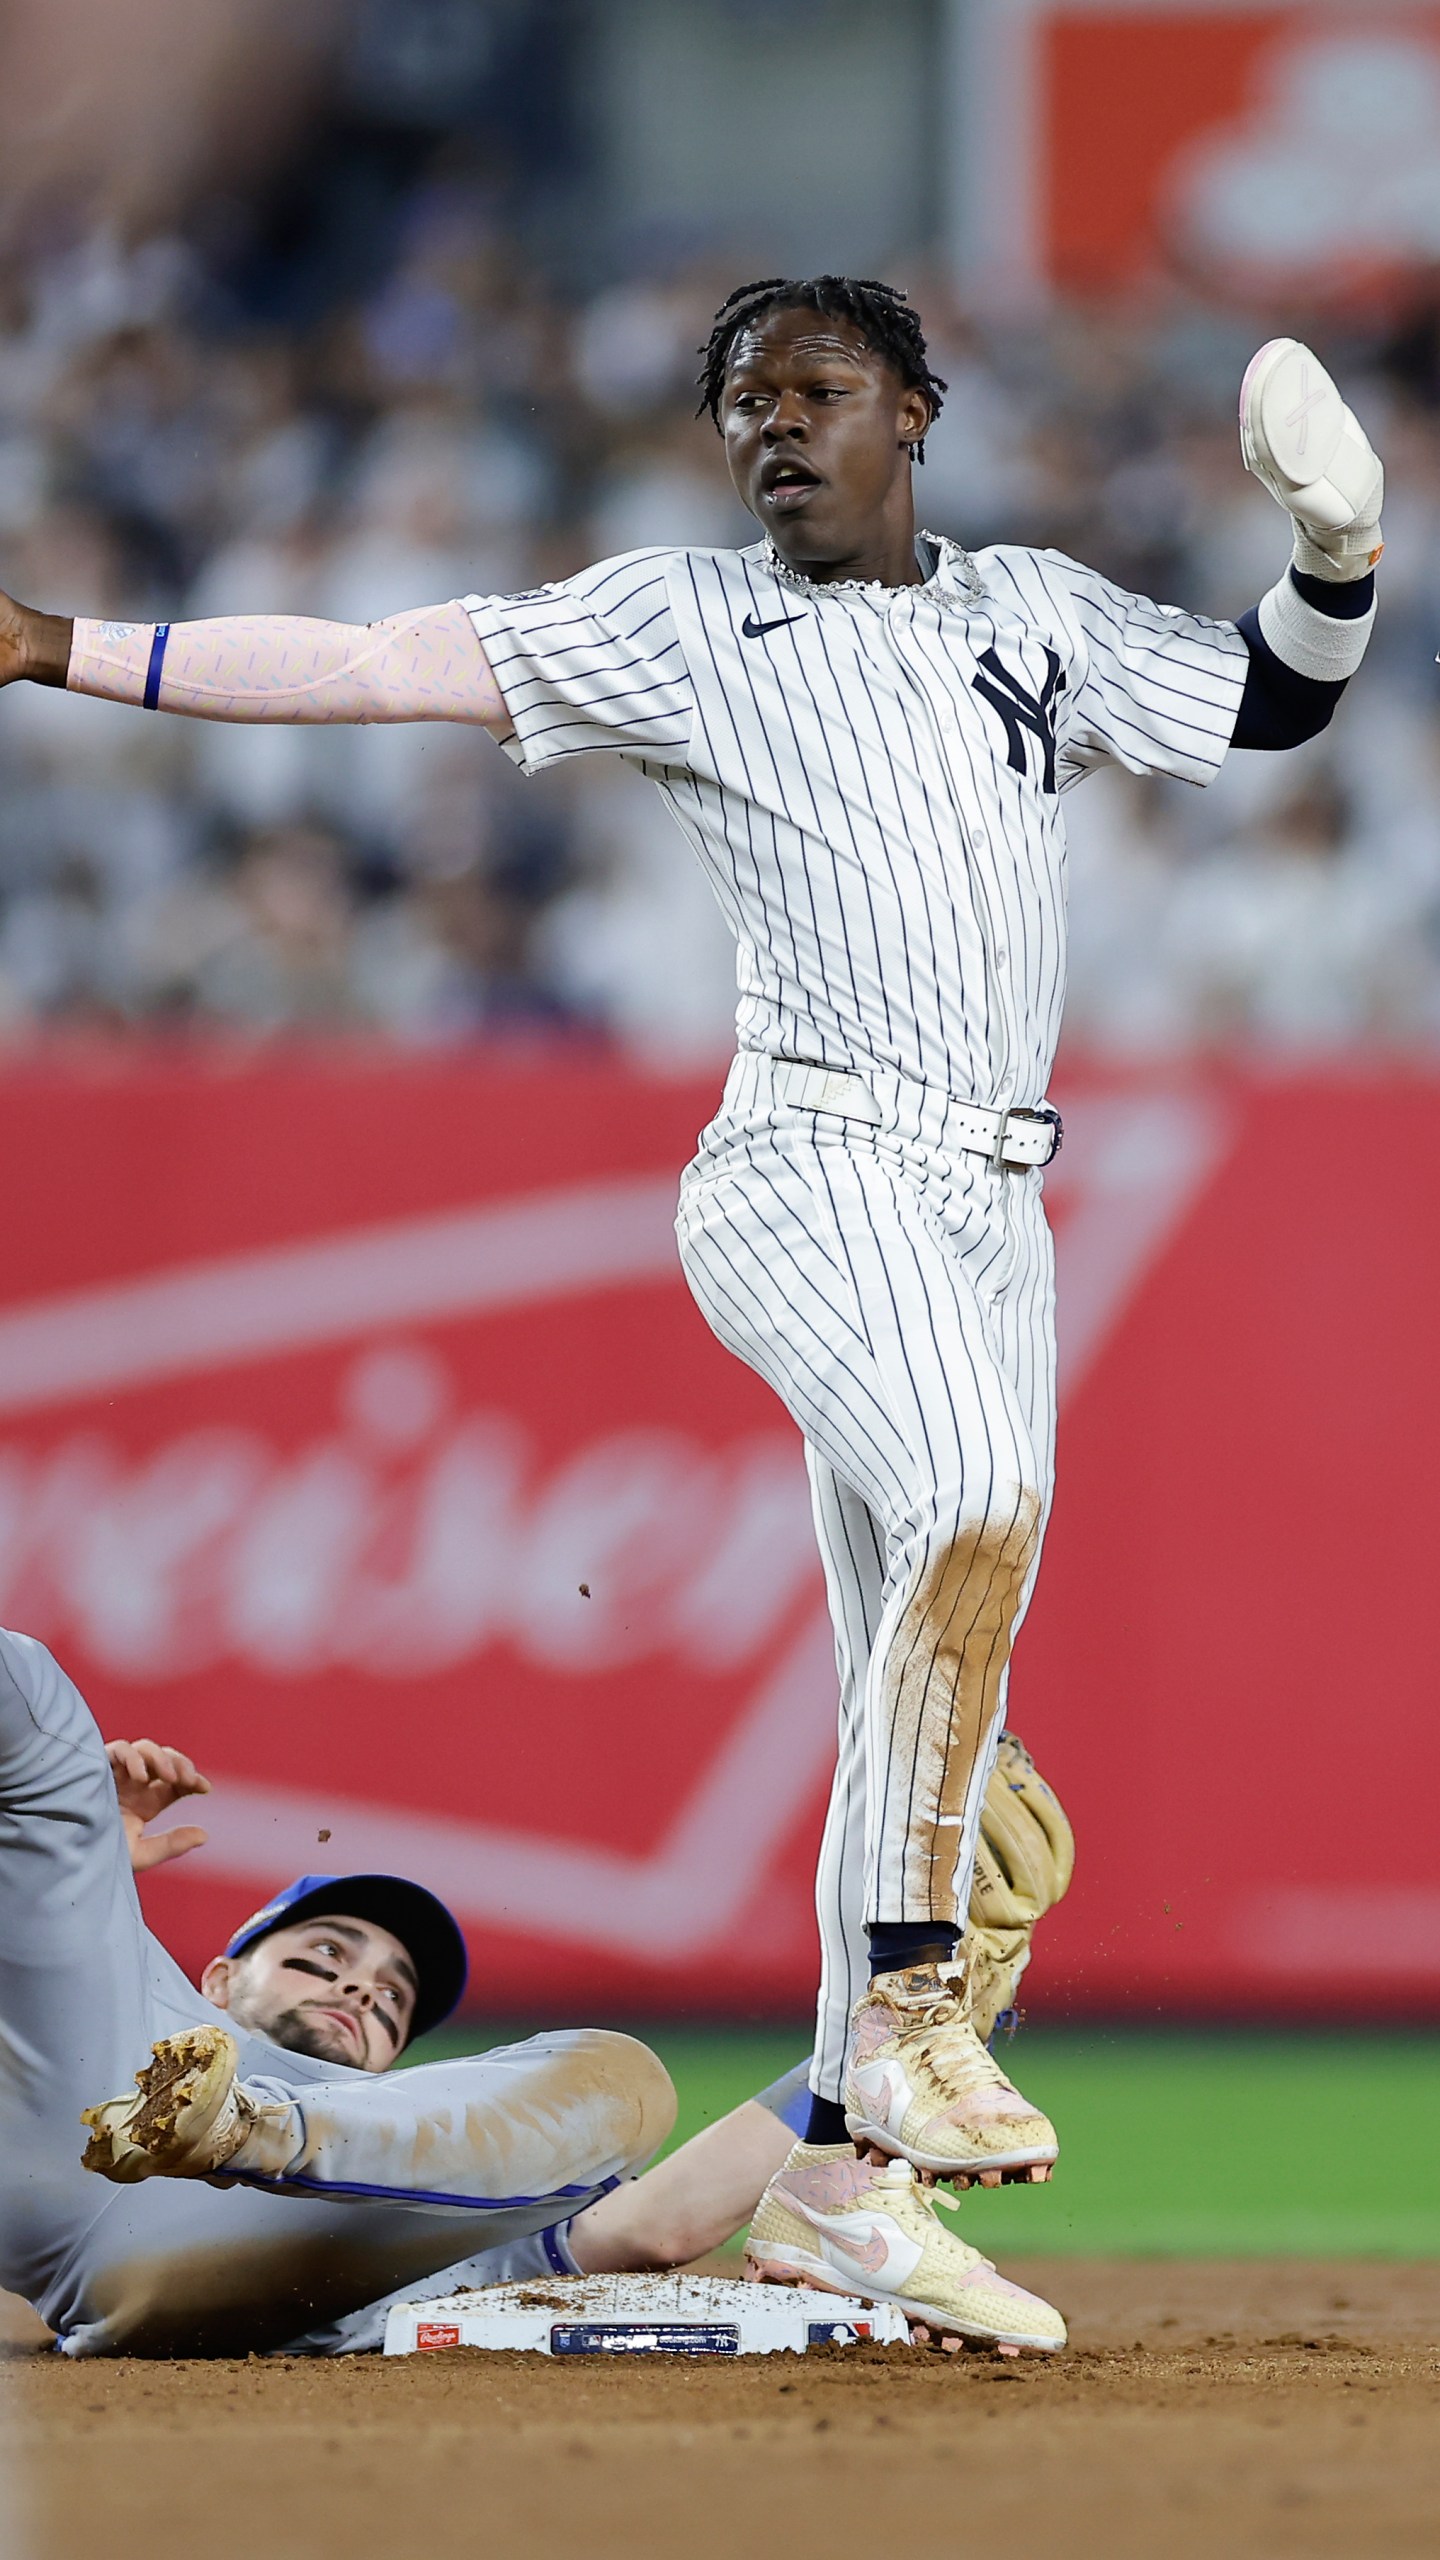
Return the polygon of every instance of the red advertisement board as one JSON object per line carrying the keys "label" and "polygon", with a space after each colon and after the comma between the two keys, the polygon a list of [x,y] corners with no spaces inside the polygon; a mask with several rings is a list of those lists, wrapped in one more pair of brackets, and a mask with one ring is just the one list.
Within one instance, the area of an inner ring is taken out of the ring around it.
{"label": "red advertisement board", "polygon": [[1433,0],[1366,0],[1365,7],[1319,6],[1307,0],[973,0],[965,15],[953,111],[964,143],[957,160],[958,248],[968,290],[999,301],[1041,286],[1086,294],[1184,284],[1288,311],[1339,298],[1372,308],[1374,294],[1433,264],[1440,189],[1440,9]]}
{"label": "red advertisement board", "polygon": [[[114,1734],[147,1733],[189,1747],[214,1778],[208,1849],[146,1885],[152,1921],[192,1969],[273,1886],[306,1869],[403,1867],[447,1894],[471,1934],[477,2008],[498,2014],[805,2013],[814,1985],[811,1867],[833,1744],[833,1669],[795,1434],[766,1389],[713,1343],[682,1285],[670,1230],[676,1180],[716,1086],[652,1081],[586,1058],[163,1057],[12,1066],[0,1090],[0,1161],[11,1211],[0,1327],[0,1617],[49,1641]],[[1078,1880],[1035,1965],[1034,1998],[1070,2012],[1415,2010],[1440,1992],[1440,1753],[1432,1674],[1440,1372],[1432,1315],[1440,1256],[1440,1081],[1378,1076],[1116,1084],[1072,1065],[1062,1083],[1068,1142],[1050,1180],[1062,1298],[1061,1489],[1037,1600],[1016,1655],[1011,1714],[1063,1791],[1079,1830]]]}
{"label": "red advertisement board", "polygon": [[1045,154],[1043,232],[1048,272],[1060,285],[1082,289],[1133,283],[1169,264],[1177,248],[1186,170],[1198,156],[1224,147],[1236,130],[1267,120],[1267,75],[1295,49],[1307,49],[1317,32],[1294,7],[1110,8],[1082,6],[1044,14],[1040,77]]}

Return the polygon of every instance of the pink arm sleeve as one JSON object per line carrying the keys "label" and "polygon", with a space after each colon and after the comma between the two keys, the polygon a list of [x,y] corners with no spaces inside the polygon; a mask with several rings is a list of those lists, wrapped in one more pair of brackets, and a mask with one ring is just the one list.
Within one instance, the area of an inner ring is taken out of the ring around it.
{"label": "pink arm sleeve", "polygon": [[76,619],[67,676],[67,689],[123,702],[221,721],[346,724],[443,720],[477,723],[508,734],[510,718],[469,615],[456,601],[361,626],[291,616],[237,616],[165,626]]}

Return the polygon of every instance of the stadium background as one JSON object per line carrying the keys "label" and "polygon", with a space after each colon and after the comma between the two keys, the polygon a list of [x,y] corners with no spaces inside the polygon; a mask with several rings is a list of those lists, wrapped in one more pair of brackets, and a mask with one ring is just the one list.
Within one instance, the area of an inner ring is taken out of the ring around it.
{"label": "stadium background", "polygon": [[[1036,1958],[1026,2085],[1077,2125],[1070,2187],[1027,2203],[1035,2246],[1440,2247],[1433,2185],[1403,2163],[1379,2200],[1353,2158],[1354,2027],[1370,2027],[1364,2074],[1420,2127],[1440,2108],[1426,2041],[1440,1980],[1432,1602],[1440,1380],[1432,1313],[1440,1214],[1440,11],[841,0],[151,0],[137,11],[13,0],[0,32],[0,581],[41,606],[153,618],[267,607],[364,618],[458,591],[525,586],[637,543],[746,538],[691,382],[713,304],[741,276],[831,265],[896,276],[919,300],[950,395],[920,483],[925,520],[967,538],[1054,542],[1157,597],[1232,613],[1281,571],[1285,524],[1237,464],[1233,395],[1249,351],[1277,329],[1313,334],[1376,434],[1391,475],[1381,623],[1335,732],[1298,756],[1237,762],[1206,795],[1105,774],[1071,798],[1074,976],[1058,1092],[1071,1132],[1052,1187],[1064,1277],[1061,1496],[1011,1707],[1078,1822],[1078,1882]],[[718,1090],[731,1000],[729,943],[659,803],[601,761],[527,788],[482,737],[439,731],[233,733],[20,689],[0,707],[0,1160],[12,1206],[0,1312],[0,1614],[54,1642],[112,1732],[158,1731],[212,1770],[211,1849],[146,1889],[154,1925],[195,1966],[237,1912],[301,1867],[411,1864],[451,1894],[472,1932],[475,2026],[581,2012],[663,2021],[694,2115],[799,2049],[814,1960],[808,1883],[830,1752],[833,1676],[793,1434],[758,1384],[716,1350],[683,1290],[667,1233],[675,1177]],[[1145,2196],[1104,2141],[1123,2088],[1169,2129]],[[1275,2150],[1299,2090],[1318,2130],[1304,2172]]]}

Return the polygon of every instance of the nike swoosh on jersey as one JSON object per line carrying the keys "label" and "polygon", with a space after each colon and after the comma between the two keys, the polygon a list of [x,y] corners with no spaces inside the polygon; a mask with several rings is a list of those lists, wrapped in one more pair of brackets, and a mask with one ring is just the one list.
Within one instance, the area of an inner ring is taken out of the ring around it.
{"label": "nike swoosh on jersey", "polygon": [[805,616],[783,616],[759,623],[752,612],[746,615],[741,625],[742,636],[748,639],[756,639],[775,629],[804,621]]}

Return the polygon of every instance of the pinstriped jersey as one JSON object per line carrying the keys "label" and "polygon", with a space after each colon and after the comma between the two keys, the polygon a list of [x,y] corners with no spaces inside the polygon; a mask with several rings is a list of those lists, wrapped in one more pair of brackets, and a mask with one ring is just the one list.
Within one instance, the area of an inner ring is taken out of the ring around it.
{"label": "pinstriped jersey", "polygon": [[922,536],[923,585],[814,584],[787,570],[764,544],[737,551],[658,549],[627,554],[528,595],[464,599],[514,724],[505,749],[530,774],[587,750],[617,751],[657,784],[700,857],[737,939],[740,1046],[844,1069],[874,1061],[965,1099],[1010,1106],[1043,1098],[1058,1038],[1065,979],[1064,791],[1101,760],[1205,783],[1216,773],[1231,739],[1249,657],[1238,627],[1136,598],[1059,553],[1000,545],[976,555]]}

